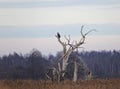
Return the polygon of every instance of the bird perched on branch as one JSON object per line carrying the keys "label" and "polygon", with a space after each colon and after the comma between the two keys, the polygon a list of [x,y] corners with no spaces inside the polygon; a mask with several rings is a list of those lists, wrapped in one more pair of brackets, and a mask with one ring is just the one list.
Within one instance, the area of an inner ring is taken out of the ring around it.
{"label": "bird perched on branch", "polygon": [[61,37],[58,31],[57,33],[57,37],[60,38]]}

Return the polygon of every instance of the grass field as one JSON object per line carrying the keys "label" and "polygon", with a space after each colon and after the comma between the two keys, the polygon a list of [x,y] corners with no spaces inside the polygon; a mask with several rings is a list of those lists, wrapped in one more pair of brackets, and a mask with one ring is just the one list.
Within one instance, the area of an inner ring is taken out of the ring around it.
{"label": "grass field", "polygon": [[34,80],[0,80],[0,89],[120,89],[120,79],[105,79],[107,80],[103,79],[98,79],[94,80],[86,80],[82,81],[84,80],[79,80],[79,81],[75,83],[70,81],[66,81],[58,83],[54,83],[50,81]]}

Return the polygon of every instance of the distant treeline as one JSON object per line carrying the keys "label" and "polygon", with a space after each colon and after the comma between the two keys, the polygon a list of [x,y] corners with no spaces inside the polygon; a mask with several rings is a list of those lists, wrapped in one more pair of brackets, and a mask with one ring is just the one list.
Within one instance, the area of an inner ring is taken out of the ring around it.
{"label": "distant treeline", "polygon": [[[1,57],[0,58],[0,79],[45,79],[45,73],[47,68],[49,68],[53,67],[53,66],[57,68],[57,64],[58,60],[61,56],[61,52],[59,52],[55,55],[57,56],[52,55],[46,56],[42,55],[40,51],[36,50],[34,50],[28,54],[25,55],[16,53],[16,52],[12,54],[7,55],[7,56],[5,55]],[[94,51],[88,52],[82,51],[84,52],[75,52],[71,54],[70,59],[74,59],[75,55],[77,55],[81,57],[91,71],[92,71],[94,78],[120,78],[120,51],[115,51],[116,50],[112,51]],[[70,66],[72,66],[68,68],[68,74],[72,76],[71,71],[73,71],[73,67],[72,63]],[[79,70],[78,75],[81,75],[82,73],[82,71],[80,71]],[[80,78],[79,76],[78,78]]]}

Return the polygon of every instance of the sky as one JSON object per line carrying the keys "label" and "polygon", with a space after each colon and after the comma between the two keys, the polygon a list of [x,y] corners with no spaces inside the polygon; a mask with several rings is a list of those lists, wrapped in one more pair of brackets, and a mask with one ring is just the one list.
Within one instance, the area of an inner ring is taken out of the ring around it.
{"label": "sky", "polygon": [[35,48],[41,51],[44,55],[54,54],[58,51],[60,51],[63,49],[55,37],[56,32],[60,32],[63,39],[65,35],[71,35],[72,40],[79,40],[80,38],[80,29],[83,24],[84,26],[84,33],[92,29],[96,29],[96,32],[93,32],[88,35],[86,39],[86,44],[84,45],[85,51],[98,50],[96,51],[105,50],[120,50],[120,45],[119,47],[120,41],[120,0],[68,0],[0,0],[0,55],[8,54],[11,53],[15,52],[22,53],[27,53],[34,48]]}

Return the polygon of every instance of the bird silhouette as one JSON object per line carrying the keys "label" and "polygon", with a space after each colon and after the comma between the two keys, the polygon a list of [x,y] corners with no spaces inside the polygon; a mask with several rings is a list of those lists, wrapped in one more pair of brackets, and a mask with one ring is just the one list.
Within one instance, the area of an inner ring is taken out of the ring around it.
{"label": "bird silhouette", "polygon": [[61,37],[58,31],[57,33],[57,37],[60,38]]}

